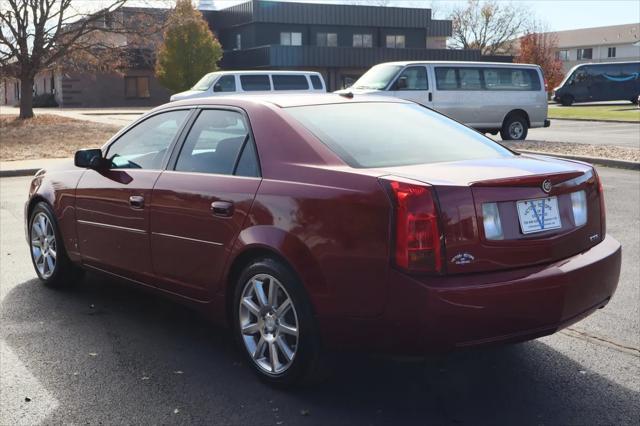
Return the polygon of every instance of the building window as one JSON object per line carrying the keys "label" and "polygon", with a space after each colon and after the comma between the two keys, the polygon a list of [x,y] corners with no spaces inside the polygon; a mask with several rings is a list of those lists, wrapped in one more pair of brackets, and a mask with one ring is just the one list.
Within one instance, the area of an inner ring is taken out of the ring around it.
{"label": "building window", "polygon": [[280,32],[280,44],[287,46],[302,46],[302,34],[299,32]]}
{"label": "building window", "polygon": [[616,47],[609,47],[607,57],[610,58],[615,58],[616,56]]}
{"label": "building window", "polygon": [[577,60],[588,59],[592,59],[592,55],[593,49],[591,48],[585,48],[583,49],[578,49],[577,52]]}
{"label": "building window", "polygon": [[564,61],[568,61],[569,59],[569,51],[567,50],[559,50],[556,54],[557,59]]}
{"label": "building window", "polygon": [[373,43],[372,42],[372,35],[370,34],[354,34],[353,37],[353,47],[362,47],[371,48]]}
{"label": "building window", "polygon": [[125,82],[125,98],[150,98],[149,83],[149,77],[145,76],[128,76],[124,78]]}
{"label": "building window", "polygon": [[235,48],[236,50],[240,50],[242,45],[242,39],[241,34],[237,34],[236,37],[236,44]]}
{"label": "building window", "polygon": [[333,47],[337,47],[337,33],[317,33],[317,45],[320,46]]}
{"label": "building window", "polygon": [[403,35],[387,35],[386,38],[386,47],[389,48],[405,48],[405,36]]}

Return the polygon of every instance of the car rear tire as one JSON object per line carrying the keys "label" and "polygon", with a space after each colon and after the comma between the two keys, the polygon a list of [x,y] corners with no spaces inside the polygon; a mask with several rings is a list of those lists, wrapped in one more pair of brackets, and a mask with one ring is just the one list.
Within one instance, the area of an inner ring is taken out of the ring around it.
{"label": "car rear tire", "polygon": [[67,256],[56,219],[49,205],[44,202],[39,202],[32,210],[29,220],[28,231],[31,257],[34,268],[39,279],[48,287],[57,288],[70,286],[82,277],[83,271],[72,263]]}
{"label": "car rear tire", "polygon": [[639,95],[637,96],[636,96],[630,99],[630,102],[635,105],[639,105],[638,104],[640,97],[640,95]]}
{"label": "car rear tire", "polygon": [[560,103],[564,106],[570,106],[573,104],[574,100],[573,96],[569,95],[565,95],[560,99]]}
{"label": "car rear tire", "polygon": [[500,131],[501,137],[504,140],[525,140],[528,133],[528,122],[525,116],[522,114],[515,113],[510,115],[506,118]]}
{"label": "car rear tire", "polygon": [[262,380],[277,386],[288,386],[318,382],[326,376],[326,368],[320,342],[319,333],[309,300],[303,287],[296,275],[286,266],[279,261],[269,258],[264,258],[251,263],[241,274],[236,283],[234,294],[234,308],[233,315],[234,333],[239,346],[248,363]]}

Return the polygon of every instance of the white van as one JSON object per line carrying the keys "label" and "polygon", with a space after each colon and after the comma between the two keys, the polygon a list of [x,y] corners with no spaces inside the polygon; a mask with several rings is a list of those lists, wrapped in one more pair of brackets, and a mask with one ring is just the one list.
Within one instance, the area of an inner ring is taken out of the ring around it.
{"label": "white van", "polygon": [[295,71],[221,71],[207,74],[193,86],[190,90],[172,95],[170,101],[221,95],[239,94],[247,92],[254,93],[272,93],[276,92],[301,93],[326,92],[326,86],[321,74],[317,72]]}
{"label": "white van", "polygon": [[550,123],[547,117],[547,98],[542,71],[538,65],[522,64],[475,62],[430,62],[394,62],[378,64],[370,69],[349,88],[338,92],[342,93],[388,95],[410,100],[431,108],[480,131],[495,134],[500,133],[503,140],[524,140],[530,127],[548,127]]}

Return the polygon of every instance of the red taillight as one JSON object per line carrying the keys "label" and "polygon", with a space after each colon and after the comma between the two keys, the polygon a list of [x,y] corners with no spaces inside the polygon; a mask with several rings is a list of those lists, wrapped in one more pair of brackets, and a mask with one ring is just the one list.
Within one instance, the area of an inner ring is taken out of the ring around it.
{"label": "red taillight", "polygon": [[601,232],[601,239],[604,239],[606,235],[606,213],[605,206],[604,191],[602,181],[599,176],[597,172],[594,167],[593,171],[598,189],[600,205]]}
{"label": "red taillight", "polygon": [[385,178],[384,182],[390,193],[395,209],[394,215],[395,221],[395,252],[394,259],[397,266],[412,272],[440,272],[442,268],[441,249],[441,240],[438,226],[437,213],[433,191],[429,185],[404,179]]}

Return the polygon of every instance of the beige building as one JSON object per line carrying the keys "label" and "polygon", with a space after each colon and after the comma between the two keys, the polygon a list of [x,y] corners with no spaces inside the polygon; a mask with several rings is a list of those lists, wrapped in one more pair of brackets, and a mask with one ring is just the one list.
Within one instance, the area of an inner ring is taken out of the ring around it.
{"label": "beige building", "polygon": [[579,29],[554,32],[558,46],[557,57],[563,61],[565,73],[578,63],[593,62],[612,62],[640,60],[640,23]]}

